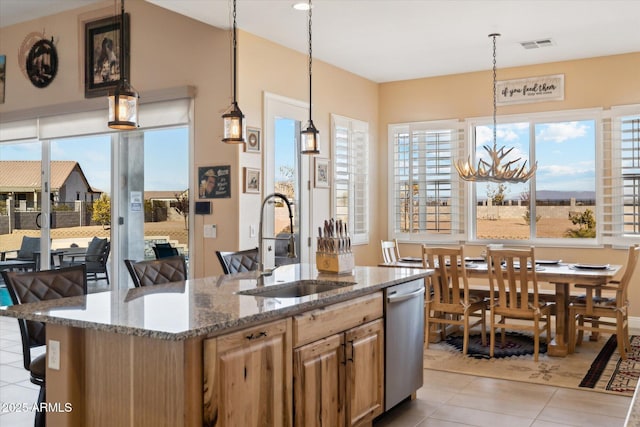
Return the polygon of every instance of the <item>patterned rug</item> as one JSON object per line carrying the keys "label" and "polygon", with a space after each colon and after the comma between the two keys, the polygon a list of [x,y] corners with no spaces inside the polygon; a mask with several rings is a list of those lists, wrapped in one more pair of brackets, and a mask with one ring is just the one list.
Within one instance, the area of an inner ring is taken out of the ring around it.
{"label": "patterned rug", "polygon": [[627,394],[633,393],[640,377],[640,336],[630,336],[631,346],[631,350],[627,355],[627,360],[621,360],[618,352],[616,335],[612,335],[609,339],[596,358],[580,384],[580,387],[591,388],[602,388],[609,391]]}
{"label": "patterned rug", "polygon": [[[512,354],[499,358],[471,357],[462,355],[460,350],[453,345],[446,342],[430,343],[424,352],[424,368],[428,369],[459,373],[478,376],[511,380],[570,388],[631,396],[640,373],[640,355],[636,360],[632,355],[628,360],[634,360],[632,364],[619,365],[617,372],[635,379],[629,380],[626,385],[606,386],[616,369],[612,368],[605,368],[599,379],[593,388],[580,387],[580,383],[591,368],[610,336],[603,334],[597,342],[589,341],[587,335],[581,346],[576,347],[576,352],[566,357],[551,357],[541,352],[538,362],[534,362],[531,354],[521,355]],[[619,360],[619,356],[615,348],[609,359],[615,366]],[[639,337],[633,336],[636,347],[640,345]]]}
{"label": "patterned rug", "polygon": [[[515,332],[507,332],[504,347],[501,344],[501,339],[499,334],[496,335],[496,343],[494,351],[494,357],[499,358],[527,355],[532,355],[534,350],[534,343],[531,336]],[[489,345],[489,333],[486,337],[486,344],[482,345],[481,334],[476,334],[469,337],[468,356],[483,359],[489,359],[490,350]],[[463,347],[463,335],[449,335],[446,340],[447,344],[451,345],[461,351]],[[546,353],[547,349],[546,344],[541,339],[539,354]]]}

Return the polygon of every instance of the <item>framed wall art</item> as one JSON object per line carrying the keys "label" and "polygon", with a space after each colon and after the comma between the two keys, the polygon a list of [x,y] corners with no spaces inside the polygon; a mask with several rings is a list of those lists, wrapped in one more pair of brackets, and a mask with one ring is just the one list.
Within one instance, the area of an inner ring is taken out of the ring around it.
{"label": "framed wall art", "polygon": [[244,168],[244,193],[254,193],[259,194],[261,185],[260,186],[261,180],[261,175],[260,177],[261,171],[258,169],[248,168]]}
{"label": "framed wall art", "polygon": [[5,95],[6,73],[6,55],[0,55],[0,104],[3,104],[5,100]]}
{"label": "framed wall art", "polygon": [[200,199],[231,198],[231,189],[230,176],[231,165],[226,165],[224,166],[201,166],[197,167],[199,188],[198,194]]}
{"label": "framed wall art", "polygon": [[245,145],[245,151],[248,152],[261,153],[261,130],[257,128],[247,128],[247,141]]}
{"label": "framed wall art", "polygon": [[315,174],[315,178],[314,183],[316,188],[329,188],[330,183],[329,159],[314,157],[315,168],[314,166]]}
{"label": "framed wall art", "polygon": [[[120,79],[122,70],[128,74],[130,60],[129,43],[129,14],[125,14],[124,19],[125,37],[124,46],[120,46],[122,26],[120,15],[85,23],[85,98],[104,96],[108,95],[109,90],[115,87]],[[124,49],[124,64],[120,64],[120,49]],[[128,75],[123,76],[128,79]]]}

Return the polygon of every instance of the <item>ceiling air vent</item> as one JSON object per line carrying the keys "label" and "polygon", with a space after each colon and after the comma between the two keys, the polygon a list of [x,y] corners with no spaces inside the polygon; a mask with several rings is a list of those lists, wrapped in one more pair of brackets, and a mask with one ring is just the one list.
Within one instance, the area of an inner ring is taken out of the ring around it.
{"label": "ceiling air vent", "polygon": [[549,37],[548,39],[544,39],[532,41],[520,42],[521,46],[525,49],[534,49],[552,46],[555,44]]}

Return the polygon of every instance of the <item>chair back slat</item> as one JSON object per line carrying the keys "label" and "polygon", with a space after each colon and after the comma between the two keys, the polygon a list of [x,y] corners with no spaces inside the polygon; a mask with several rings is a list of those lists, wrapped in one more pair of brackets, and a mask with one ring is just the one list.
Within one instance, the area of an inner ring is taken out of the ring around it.
{"label": "chair back slat", "polygon": [[499,307],[506,309],[528,311],[532,305],[536,308],[539,304],[538,297],[538,286],[535,268],[535,256],[533,247],[527,250],[517,249],[492,249],[488,247],[487,254],[490,288],[490,299],[497,302]]}
{"label": "chair back slat", "polygon": [[393,263],[399,261],[400,257],[399,254],[399,250],[397,244],[397,240],[387,241],[381,240],[381,247],[384,263]]}
{"label": "chair back slat", "polygon": [[469,298],[468,281],[464,259],[463,248],[436,248],[423,246],[423,264],[428,268],[434,269],[434,273],[426,278],[433,295],[434,309],[440,304],[447,305],[459,305],[468,304]]}

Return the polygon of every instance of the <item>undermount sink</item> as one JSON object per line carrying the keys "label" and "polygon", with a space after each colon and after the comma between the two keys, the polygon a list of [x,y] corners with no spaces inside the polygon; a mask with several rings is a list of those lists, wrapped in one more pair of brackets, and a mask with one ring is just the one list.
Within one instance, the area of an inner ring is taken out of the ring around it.
{"label": "undermount sink", "polygon": [[263,297],[282,298],[293,298],[316,294],[334,290],[347,286],[355,285],[355,282],[339,282],[312,280],[302,280],[291,282],[280,285],[274,285],[266,287],[261,287],[237,292],[237,294]]}

